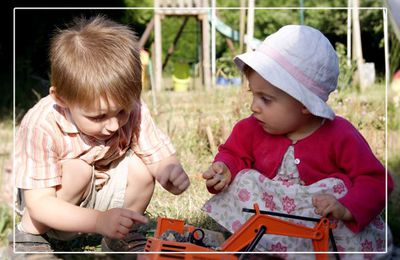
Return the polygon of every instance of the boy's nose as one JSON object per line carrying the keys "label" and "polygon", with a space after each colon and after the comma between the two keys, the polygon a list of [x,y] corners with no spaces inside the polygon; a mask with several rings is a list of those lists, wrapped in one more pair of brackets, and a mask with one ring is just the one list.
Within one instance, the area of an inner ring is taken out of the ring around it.
{"label": "boy's nose", "polygon": [[105,129],[106,127],[106,130],[110,132],[114,132],[118,130],[119,126],[119,123],[117,118],[110,118],[107,123]]}

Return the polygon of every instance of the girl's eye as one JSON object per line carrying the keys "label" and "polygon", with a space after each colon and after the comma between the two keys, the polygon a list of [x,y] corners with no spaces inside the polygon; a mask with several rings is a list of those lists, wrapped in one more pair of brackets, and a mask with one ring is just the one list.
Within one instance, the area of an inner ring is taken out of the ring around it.
{"label": "girl's eye", "polygon": [[271,100],[269,98],[265,97],[261,97],[262,101],[265,103],[269,103]]}
{"label": "girl's eye", "polygon": [[251,89],[249,88],[246,90],[249,92],[251,92]]}

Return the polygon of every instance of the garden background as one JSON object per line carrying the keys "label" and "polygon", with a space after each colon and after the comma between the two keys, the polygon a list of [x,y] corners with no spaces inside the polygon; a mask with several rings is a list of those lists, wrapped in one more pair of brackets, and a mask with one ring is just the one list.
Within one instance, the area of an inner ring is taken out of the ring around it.
{"label": "garden background", "polygon": [[[181,196],[173,196],[157,185],[154,198],[147,211],[152,217],[163,216],[182,219],[194,225],[213,228],[213,224],[200,209],[209,196],[200,174],[207,169],[216,152],[216,147],[225,140],[235,122],[249,115],[251,98],[246,89],[240,86],[220,86],[204,91],[198,78],[199,47],[201,31],[195,18],[190,18],[163,73],[164,90],[155,94],[150,91],[149,79],[145,85],[144,99],[148,104],[159,127],[169,135],[191,180],[191,187]],[[376,78],[375,84],[361,90],[352,78],[356,67],[346,65],[347,10],[305,10],[302,18],[299,10],[283,10],[255,10],[254,38],[263,39],[285,24],[299,24],[303,18],[305,24],[320,29],[329,39],[340,57],[341,74],[338,89],[330,98],[329,103],[338,114],[347,118],[360,130],[379,159],[385,164],[387,159],[388,168],[395,180],[396,186],[388,201],[388,221],[393,233],[400,234],[400,220],[398,216],[400,209],[400,138],[399,92],[386,88],[384,51],[383,18],[382,10],[359,10],[364,60],[375,64]],[[11,188],[6,175],[12,153],[13,117],[14,111],[16,127],[29,108],[48,93],[49,81],[48,47],[51,36],[55,29],[71,21],[72,17],[102,14],[133,27],[140,37],[153,15],[153,9],[124,10],[92,9],[15,9],[15,60],[12,54],[12,8],[2,9],[9,23],[4,25],[5,30],[0,45],[1,68],[0,73],[0,87],[3,91],[0,97],[0,170],[0,182],[3,189],[0,207],[0,245],[4,248],[7,244],[7,236],[12,230],[12,213],[9,202]],[[231,61],[236,53],[229,48],[225,38],[217,33],[216,49],[217,59],[217,70],[231,76],[240,76]],[[174,92],[171,77],[174,72],[174,63],[183,61],[189,65],[193,83],[187,92]],[[239,30],[239,9],[226,10],[222,7],[239,7],[239,0],[217,0],[217,16],[235,30]],[[74,1],[59,6],[86,6],[153,7],[153,0],[121,0],[89,3]],[[178,28],[182,21],[181,17],[168,17],[162,21],[164,58],[175,37]],[[400,59],[399,41],[393,32],[393,28],[389,23],[390,85],[395,71],[399,69]],[[98,239],[86,239],[54,245],[61,251],[99,251]],[[270,0],[256,1],[256,7],[299,7],[299,1]],[[309,0],[304,3],[304,7],[347,7],[347,0],[326,1]],[[384,7],[384,1],[360,0],[360,7]],[[151,54],[153,39],[152,33],[143,47]],[[36,6],[58,6],[53,2],[39,1]],[[30,2],[16,1],[13,6],[29,6]],[[400,240],[395,234],[395,243],[399,246]],[[234,49],[239,50],[239,43],[234,42]],[[13,85],[13,67],[16,80]]]}

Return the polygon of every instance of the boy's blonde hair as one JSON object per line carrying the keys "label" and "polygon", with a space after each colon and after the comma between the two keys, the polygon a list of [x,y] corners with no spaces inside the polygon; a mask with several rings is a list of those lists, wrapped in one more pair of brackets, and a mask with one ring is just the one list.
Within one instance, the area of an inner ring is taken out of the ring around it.
{"label": "boy's blonde hair", "polygon": [[75,19],[72,25],[65,29],[58,31],[52,40],[50,51],[51,75],[51,84],[56,87],[56,94],[69,105],[89,106],[102,98],[107,102],[111,100],[127,109],[140,107],[140,98],[142,87],[140,54],[135,33],[126,26],[109,20],[102,16],[97,16],[90,19],[81,18]]}

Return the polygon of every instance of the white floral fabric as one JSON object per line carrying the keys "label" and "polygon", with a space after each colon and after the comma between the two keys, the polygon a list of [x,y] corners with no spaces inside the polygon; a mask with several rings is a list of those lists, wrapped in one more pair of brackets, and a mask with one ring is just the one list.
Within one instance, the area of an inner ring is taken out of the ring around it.
{"label": "white floral fabric", "polygon": [[[272,180],[252,169],[242,170],[226,190],[214,196],[203,205],[203,210],[220,224],[233,233],[243,225],[252,214],[242,212],[242,208],[253,208],[254,203],[258,203],[260,210],[265,210],[307,217],[320,218],[314,211],[312,204],[312,196],[316,194],[332,194],[338,199],[342,197],[347,193],[347,189],[342,180],[335,178],[329,178],[321,180],[306,187],[299,177],[296,165],[302,162],[294,158],[294,145],[290,145],[286,153],[276,176]],[[362,232],[356,234],[347,228],[342,221],[335,220],[337,226],[333,231],[338,251],[357,252],[385,252],[386,225],[378,215]],[[280,252],[279,256],[285,259],[311,259],[315,256],[308,254],[290,254],[286,252],[314,252],[311,240],[307,239],[268,234],[263,236],[256,249],[257,251]],[[388,229],[388,254],[340,254],[341,259],[389,259],[392,246],[390,231]],[[285,220],[311,227],[315,226],[314,222],[285,218]],[[333,251],[331,244],[329,251]],[[329,257],[334,259],[333,254]]]}

